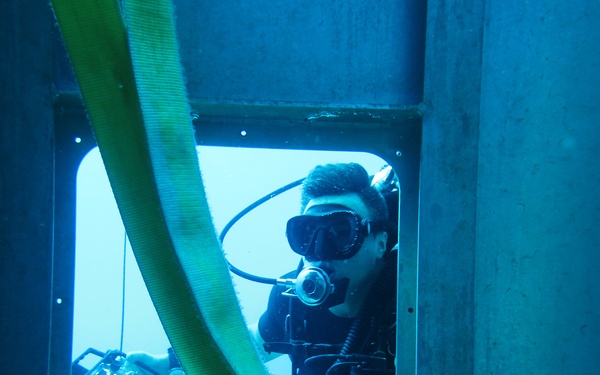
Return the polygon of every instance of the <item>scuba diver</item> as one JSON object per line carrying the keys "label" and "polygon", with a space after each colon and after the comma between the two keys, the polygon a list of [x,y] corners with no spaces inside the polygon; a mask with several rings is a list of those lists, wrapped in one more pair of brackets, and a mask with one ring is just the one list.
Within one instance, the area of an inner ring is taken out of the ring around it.
{"label": "scuba diver", "polygon": [[[292,250],[301,256],[298,268],[276,280],[270,294],[266,310],[257,322],[248,328],[265,363],[285,353],[290,356],[293,375],[392,375],[395,370],[397,237],[396,233],[397,213],[392,209],[392,215],[388,215],[388,206],[396,208],[398,201],[397,181],[391,167],[386,167],[372,179],[361,165],[355,163],[316,166],[303,181],[300,215],[290,218],[287,224],[286,235]],[[157,374],[168,374],[171,369],[180,367],[172,350],[168,354],[156,356],[141,352],[127,354],[124,369],[150,368]]]}
{"label": "scuba diver", "polygon": [[394,372],[396,269],[396,252],[388,248],[388,211],[386,202],[361,165],[350,163],[319,166],[312,170],[303,183],[301,207],[301,214],[288,220],[286,233],[291,249],[302,257],[298,270],[281,278],[295,278],[293,291],[288,291],[285,281],[272,288],[267,309],[258,322],[250,327],[253,337],[265,351],[265,361],[281,353],[287,354],[291,357],[293,374],[386,374]]}

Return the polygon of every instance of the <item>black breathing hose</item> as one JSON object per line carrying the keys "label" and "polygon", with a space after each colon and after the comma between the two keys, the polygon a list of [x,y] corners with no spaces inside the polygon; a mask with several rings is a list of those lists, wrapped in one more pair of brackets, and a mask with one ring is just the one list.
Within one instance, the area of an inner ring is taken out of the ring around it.
{"label": "black breathing hose", "polygon": [[[223,244],[226,235],[233,225],[249,212],[260,205],[282,193],[299,185],[303,182],[305,178],[301,178],[282,187],[268,194],[251,204],[241,211],[228,222],[220,233],[219,238],[220,243]],[[267,278],[258,276],[245,272],[234,266],[228,261],[227,261],[231,271],[235,274],[239,276],[255,282],[274,285],[278,283],[276,278]]]}
{"label": "black breathing hose", "polygon": [[373,285],[367,297],[361,306],[358,316],[354,321],[349,331],[345,342],[340,352],[341,355],[349,355],[353,353],[357,353],[362,348],[358,347],[361,343],[356,339],[363,336],[365,332],[370,328],[370,322],[369,318],[373,316],[375,312],[385,310],[382,303],[389,303],[395,300],[395,288],[390,288],[390,285],[396,285],[396,273],[397,269],[395,251],[388,253],[385,266]]}
{"label": "black breathing hose", "polygon": [[[224,227],[219,236],[220,243],[223,244],[226,235],[233,225],[249,212],[260,205],[273,198],[301,184],[306,179],[304,177],[290,183],[264,196],[248,206],[231,219]],[[382,194],[390,193],[396,186],[396,176],[390,166],[385,166],[382,171],[388,170],[388,174],[384,178],[377,181],[374,185]],[[235,266],[227,260],[231,272],[248,280],[260,283],[275,285],[277,284],[277,278],[267,278],[254,275],[243,271]]]}

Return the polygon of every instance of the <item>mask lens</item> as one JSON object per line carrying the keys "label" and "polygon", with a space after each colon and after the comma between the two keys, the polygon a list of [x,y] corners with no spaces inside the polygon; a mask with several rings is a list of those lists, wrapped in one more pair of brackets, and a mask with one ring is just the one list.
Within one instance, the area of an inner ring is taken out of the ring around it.
{"label": "mask lens", "polygon": [[328,233],[331,239],[335,243],[336,253],[340,256],[344,256],[348,254],[355,243],[357,238],[358,228],[358,222],[353,215],[352,217],[339,218],[328,227]]}
{"label": "mask lens", "polygon": [[358,250],[362,244],[363,237],[360,229],[362,224],[360,218],[355,213],[348,211],[326,213],[320,216],[304,215],[294,217],[288,221],[286,234],[292,250],[300,255],[310,258],[323,260],[330,259],[347,259],[353,256]]}
{"label": "mask lens", "polygon": [[316,232],[318,228],[318,223],[313,220],[307,220],[307,217],[299,216],[290,219],[287,224],[286,236],[287,236],[289,244],[293,251],[303,256],[307,254]]}

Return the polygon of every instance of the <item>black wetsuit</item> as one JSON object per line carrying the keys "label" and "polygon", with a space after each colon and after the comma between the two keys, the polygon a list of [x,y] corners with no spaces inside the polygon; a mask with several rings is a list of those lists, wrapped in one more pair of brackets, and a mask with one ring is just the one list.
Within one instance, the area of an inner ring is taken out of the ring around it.
{"label": "black wetsuit", "polygon": [[[334,315],[326,308],[320,306],[310,307],[305,305],[297,299],[281,295],[286,289],[280,286],[274,286],[271,292],[267,309],[260,319],[258,327],[260,335],[267,344],[266,349],[276,352],[289,354],[293,367],[297,367],[299,375],[323,375],[335,360],[328,360],[313,362],[314,367],[308,368],[303,364],[306,358],[321,354],[339,354],[351,328],[355,320],[354,318],[341,318]],[[370,315],[376,315],[388,308],[384,322],[384,326],[391,327],[385,335],[383,346],[389,363],[393,364],[393,350],[395,338],[395,257],[393,258],[393,279],[385,283],[387,290],[369,303],[373,308]],[[290,323],[290,316],[295,322],[288,325],[292,327],[292,338],[286,330],[286,322]],[[281,278],[293,278],[297,272],[291,272]],[[362,339],[364,342],[367,333],[362,329]],[[372,316],[364,320],[372,321]],[[369,349],[365,348],[367,355]]]}

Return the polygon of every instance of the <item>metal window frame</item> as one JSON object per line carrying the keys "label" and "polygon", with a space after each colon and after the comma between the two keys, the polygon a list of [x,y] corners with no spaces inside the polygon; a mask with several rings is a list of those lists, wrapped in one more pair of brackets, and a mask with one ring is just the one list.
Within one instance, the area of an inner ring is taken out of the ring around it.
{"label": "metal window frame", "polygon": [[[238,104],[207,103],[191,100],[191,105],[197,145],[276,149],[290,149],[369,152],[387,161],[398,174],[401,186],[401,201],[399,219],[399,247],[398,302],[397,373],[414,373],[416,355],[418,194],[422,112],[419,106],[377,108],[373,107],[332,107],[281,105],[274,103]],[[82,159],[96,144],[81,101],[77,93],[64,93],[55,98],[56,171],[55,254],[54,267],[53,286],[53,301],[62,301],[53,305],[50,356],[50,374],[67,374],[72,348],[75,257],[75,206],[77,169]]]}

